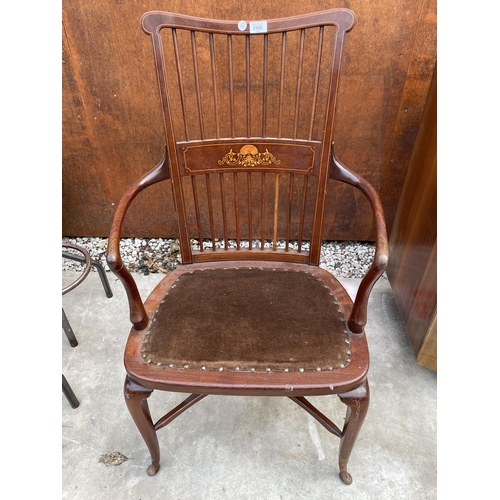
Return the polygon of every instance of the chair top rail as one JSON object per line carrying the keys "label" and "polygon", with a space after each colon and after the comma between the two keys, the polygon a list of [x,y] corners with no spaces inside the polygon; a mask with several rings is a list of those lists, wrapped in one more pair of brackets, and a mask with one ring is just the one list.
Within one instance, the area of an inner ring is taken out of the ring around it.
{"label": "chair top rail", "polygon": [[[355,25],[355,15],[351,10],[343,8],[336,8],[302,15],[266,20],[264,25],[262,20],[248,21],[231,21],[202,18],[161,11],[148,11],[141,17],[141,25],[144,31],[149,34],[157,33],[163,28],[185,29],[205,32],[234,35],[265,34],[280,33],[286,31],[305,29],[317,26],[334,25],[339,29],[347,32]],[[251,28],[260,22],[260,27]],[[252,29],[259,30],[254,32]]]}

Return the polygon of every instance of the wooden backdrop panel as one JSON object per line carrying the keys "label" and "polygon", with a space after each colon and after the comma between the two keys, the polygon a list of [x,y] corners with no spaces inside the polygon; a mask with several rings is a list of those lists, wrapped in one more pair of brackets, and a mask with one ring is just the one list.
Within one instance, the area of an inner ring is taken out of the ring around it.
{"label": "wooden backdrop panel", "polygon": [[[263,0],[257,4],[231,0],[204,2],[193,0],[172,0],[166,3],[148,0],[138,3],[119,0],[63,0],[63,234],[67,236],[107,236],[116,204],[129,185],[160,161],[164,150],[163,127],[158,91],[149,38],[140,29],[139,20],[144,11],[161,9],[205,17],[235,19],[262,19],[300,14],[335,7],[348,7],[356,13],[357,23],[347,37],[340,84],[335,138],[337,155],[342,162],[368,179],[381,194],[389,230],[392,224],[422,115],[436,59],[436,0],[375,0],[370,3],[360,0],[334,2],[325,0],[283,1]],[[330,181],[323,237],[330,239],[371,240],[373,236],[371,212],[367,203],[353,188]],[[140,202],[132,204],[125,226],[125,236],[150,237],[170,237],[176,234],[174,210],[170,186],[155,186],[141,195]]]}

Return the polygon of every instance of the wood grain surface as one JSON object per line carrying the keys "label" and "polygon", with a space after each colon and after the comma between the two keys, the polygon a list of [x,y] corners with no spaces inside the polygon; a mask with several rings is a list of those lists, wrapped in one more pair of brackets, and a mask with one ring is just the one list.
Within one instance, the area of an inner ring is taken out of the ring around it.
{"label": "wood grain surface", "polygon": [[387,274],[411,344],[419,363],[435,371],[437,366],[437,198],[437,68],[431,84],[426,107],[398,208],[389,243],[391,256]]}
{"label": "wood grain surface", "polygon": [[[142,32],[139,22],[144,11],[162,9],[180,13],[220,19],[257,20],[301,14],[336,7],[352,8],[356,15],[356,25],[347,36],[342,64],[336,122],[335,143],[337,157],[348,167],[362,175],[380,192],[389,230],[392,225],[425,103],[436,59],[436,0],[376,0],[372,2],[311,0],[300,2],[263,0],[257,4],[236,1],[206,2],[172,0],[166,5],[148,0],[139,3],[103,0],[63,0],[63,234],[69,236],[107,236],[115,208],[127,187],[161,160],[165,147],[160,102],[149,37]],[[374,236],[370,206],[353,187],[329,180],[323,235],[329,239],[371,240]],[[175,215],[171,189],[167,183],[161,183],[140,194],[130,210],[124,225],[124,236],[169,237],[176,234]]]}

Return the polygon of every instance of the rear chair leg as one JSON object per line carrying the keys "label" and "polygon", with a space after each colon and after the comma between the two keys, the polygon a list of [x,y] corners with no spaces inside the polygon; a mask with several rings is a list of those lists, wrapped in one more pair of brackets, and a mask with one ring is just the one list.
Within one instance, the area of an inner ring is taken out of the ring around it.
{"label": "rear chair leg", "polygon": [[339,454],[339,460],[340,476],[343,482],[348,485],[352,483],[352,477],[347,471],[347,466],[350,455],[358,435],[367,413],[369,405],[369,389],[368,382],[366,379],[359,387],[351,391],[339,395],[340,400],[347,405],[347,412],[341,439]]}
{"label": "rear chair leg", "polygon": [[130,413],[142,436],[150,452],[152,462],[147,471],[148,475],[153,476],[157,473],[160,467],[160,451],[156,431],[151,416],[147,399],[152,394],[153,389],[146,388],[139,385],[130,380],[127,375],[125,380],[124,391],[126,404]]}

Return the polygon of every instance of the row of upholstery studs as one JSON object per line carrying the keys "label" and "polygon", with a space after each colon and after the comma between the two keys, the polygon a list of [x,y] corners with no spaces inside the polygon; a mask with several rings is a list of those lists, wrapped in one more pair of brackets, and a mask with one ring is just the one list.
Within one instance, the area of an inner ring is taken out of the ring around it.
{"label": "row of upholstery studs", "polygon": [[[323,284],[323,280],[311,272],[297,270],[293,270],[296,272],[305,272],[308,274],[312,275]],[[273,271],[277,271],[288,272],[288,269],[283,269],[269,268]],[[323,286],[328,289],[330,296],[334,297],[333,292],[330,289],[325,283]],[[175,288],[177,283],[181,278],[177,278],[171,288]],[[301,367],[297,370],[301,373],[305,372],[305,369]],[[231,268],[224,267],[223,270],[234,269],[241,269],[237,267]],[[203,270],[215,271],[218,268],[208,268]],[[174,364],[169,364],[168,368],[176,368]],[[317,373],[322,371],[321,367],[317,367],[316,369]],[[188,369],[190,365],[186,364],[181,368]],[[340,304],[334,299],[337,303],[339,312],[341,312]],[[345,360],[348,365],[352,361],[349,358]],[[156,321],[155,315],[156,310],[152,317],[152,321]],[[327,370],[331,371],[334,369],[333,366],[329,366]],[[145,363],[151,364],[153,360],[149,359]],[[250,372],[256,372],[255,368],[251,367]],[[346,364],[340,364],[340,368],[345,368]],[[224,367],[219,367],[217,371],[223,371]],[[266,372],[272,372],[271,368],[266,368]],[[268,268],[258,267],[259,270],[270,269]],[[163,363],[157,362],[157,366],[163,366]],[[206,370],[206,366],[202,366],[200,370]],[[235,367],[235,371],[240,371],[240,367]],[[289,372],[289,368],[285,368],[283,372]],[[350,345],[350,341],[346,338],[345,342]],[[143,353],[141,357],[146,358],[147,355]],[[192,274],[196,271],[189,271],[188,274]],[[349,349],[346,354],[352,354]],[[164,303],[165,299],[163,299],[160,304]],[[168,295],[168,290],[164,295]],[[147,343],[147,339],[144,342],[145,345]],[[149,335],[148,331],[145,335]],[[144,347],[141,351],[145,351]]]}

